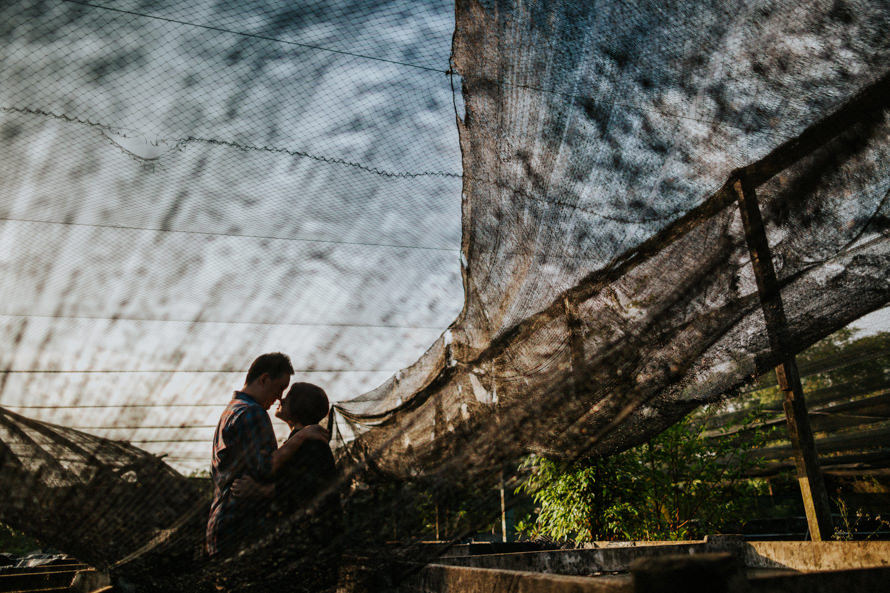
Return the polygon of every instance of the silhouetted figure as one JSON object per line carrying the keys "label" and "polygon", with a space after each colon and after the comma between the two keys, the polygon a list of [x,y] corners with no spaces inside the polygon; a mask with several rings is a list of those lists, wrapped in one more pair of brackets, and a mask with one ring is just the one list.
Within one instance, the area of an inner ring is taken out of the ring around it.
{"label": "silhouetted figure", "polygon": [[[271,503],[267,522],[274,551],[279,561],[286,568],[273,577],[275,581],[265,584],[286,591],[321,591],[332,590],[336,584],[341,550],[342,512],[337,484],[338,473],[332,451],[325,440],[307,440],[277,472],[273,484],[263,484],[246,477],[235,482],[233,491],[237,497],[270,499]],[[275,415],[285,421],[291,429],[291,438],[305,427],[319,423],[329,412],[329,402],[324,390],[314,384],[296,382],[281,401]]]}
{"label": "silhouetted figure", "polygon": [[237,496],[233,488],[236,478],[248,477],[259,482],[270,482],[281,468],[308,439],[320,439],[327,449],[328,432],[319,426],[309,427],[305,430],[292,432],[291,437],[278,449],[271,422],[267,412],[272,403],[280,398],[290,381],[293,370],[289,357],[281,353],[263,354],[255,360],[248,371],[244,385],[234,396],[222,414],[214,435],[211,474],[214,487],[214,495],[206,530],[206,548],[210,557],[232,554],[251,540],[263,535],[266,531],[265,520],[268,510],[268,499]]}
{"label": "silhouetted figure", "polygon": [[[287,517],[299,509],[321,515],[326,509],[338,515],[340,510],[339,497],[326,492],[335,482],[337,473],[334,457],[327,441],[316,440],[305,442],[287,463],[282,466],[275,478],[275,492],[272,511]],[[329,413],[329,403],[326,394],[320,387],[307,383],[295,383],[280,403],[275,415],[285,421],[291,429],[291,438],[306,426],[317,424]]]}

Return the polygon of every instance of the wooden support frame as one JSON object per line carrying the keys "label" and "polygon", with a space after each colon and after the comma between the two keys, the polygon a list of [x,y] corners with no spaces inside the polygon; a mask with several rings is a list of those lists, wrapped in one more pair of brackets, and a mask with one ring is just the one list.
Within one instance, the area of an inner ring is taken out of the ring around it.
{"label": "wooden support frame", "polygon": [[784,361],[775,368],[780,389],[784,395],[783,403],[788,433],[792,446],[811,539],[820,542],[831,537],[833,530],[830,506],[819,463],[813,435],[810,425],[803,391],[795,356],[788,353],[787,319],[784,310],[779,286],[754,187],[745,176],[739,176],[732,183],[739,205],[771,349]]}

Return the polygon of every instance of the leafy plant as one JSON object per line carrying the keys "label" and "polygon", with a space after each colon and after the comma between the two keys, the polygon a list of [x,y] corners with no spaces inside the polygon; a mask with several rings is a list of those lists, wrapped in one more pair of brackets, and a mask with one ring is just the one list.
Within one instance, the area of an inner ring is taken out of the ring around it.
{"label": "leafy plant", "polygon": [[[580,542],[601,539],[686,539],[717,532],[729,524],[737,525],[750,515],[754,499],[765,487],[761,481],[744,477],[759,462],[744,454],[752,447],[757,447],[768,439],[768,429],[724,434],[714,439],[705,433],[705,422],[713,410],[707,408],[671,427],[647,443],[611,457],[565,462],[530,456],[523,464],[532,471],[516,490],[532,496],[537,506],[537,515],[524,518],[517,527],[523,536],[536,538],[571,539]],[[741,422],[748,424],[756,414],[755,410]]]}
{"label": "leafy plant", "polygon": [[37,541],[26,535],[3,523],[0,523],[0,552],[8,553],[19,556],[32,552],[41,548],[41,544]]}
{"label": "leafy plant", "polygon": [[[518,522],[517,530],[525,537],[588,540],[597,539],[677,539],[700,536],[738,526],[755,513],[756,496],[768,487],[765,482],[744,477],[762,465],[763,456],[749,454],[777,436],[776,446],[785,441],[782,400],[774,372],[764,374],[742,398],[730,401],[718,415],[715,407],[697,412],[645,444],[606,459],[583,459],[570,463],[531,456],[524,463],[529,474],[516,491],[531,495],[538,509]],[[805,391],[810,399],[823,404],[849,402],[885,394],[890,378],[890,333],[885,332],[858,338],[852,330],[841,330],[815,344],[797,356]],[[851,537],[864,523],[885,523],[859,511],[854,519],[842,500],[835,500],[844,526],[835,537]],[[780,473],[778,480],[796,481]],[[848,432],[859,429],[853,425]]]}
{"label": "leafy plant", "polygon": [[[881,515],[872,516],[861,509],[856,510],[853,517],[850,516],[850,510],[843,498],[839,497],[833,500],[837,506],[839,513],[841,525],[835,527],[832,539],[843,541],[848,541],[860,538],[864,535],[864,539],[872,539],[876,534],[879,529],[890,527],[890,521],[882,519]],[[871,523],[874,529],[866,529],[863,523]]]}

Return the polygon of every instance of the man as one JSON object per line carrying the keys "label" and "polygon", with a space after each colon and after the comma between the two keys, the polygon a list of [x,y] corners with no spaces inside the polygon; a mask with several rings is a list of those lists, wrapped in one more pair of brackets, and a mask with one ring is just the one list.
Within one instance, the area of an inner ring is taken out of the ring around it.
{"label": "man", "polygon": [[328,440],[328,432],[319,426],[310,426],[294,434],[278,449],[271,421],[267,412],[273,402],[280,399],[294,371],[289,358],[281,353],[262,354],[250,365],[243,388],[236,392],[221,416],[214,437],[211,476],[214,486],[214,496],[206,531],[206,548],[209,555],[231,554],[242,544],[248,533],[256,533],[262,530],[267,504],[261,500],[238,498],[232,493],[232,484],[237,477],[248,476],[259,482],[270,482],[275,474],[307,440]]}

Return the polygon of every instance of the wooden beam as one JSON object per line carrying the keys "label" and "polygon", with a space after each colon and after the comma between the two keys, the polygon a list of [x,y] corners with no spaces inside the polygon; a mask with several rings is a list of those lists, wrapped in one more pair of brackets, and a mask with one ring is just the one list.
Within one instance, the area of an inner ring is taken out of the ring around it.
{"label": "wooden beam", "polygon": [[[882,426],[875,429],[849,432],[818,440],[817,444],[820,451],[824,454],[853,454],[858,452],[863,455],[869,453],[868,449],[890,448],[890,427]],[[776,460],[787,459],[793,456],[793,451],[786,446],[776,446],[755,450],[748,453],[751,458],[757,458],[767,460]],[[837,460],[823,460],[824,463],[834,462]]]}
{"label": "wooden beam", "polygon": [[833,531],[830,507],[819,464],[812,431],[809,422],[805,400],[795,357],[789,353],[789,341],[787,333],[787,322],[770,250],[754,188],[745,176],[734,180],[733,186],[739,205],[757,285],[771,349],[783,359],[783,363],[775,368],[779,386],[784,395],[784,408],[788,433],[794,453],[799,483],[812,540],[819,541],[830,538]]}
{"label": "wooden beam", "polygon": [[572,377],[572,387],[574,391],[573,397],[578,399],[591,390],[586,383],[588,375],[587,366],[585,361],[583,327],[576,304],[565,294],[563,300],[566,321],[569,332],[569,340],[571,351]]}

